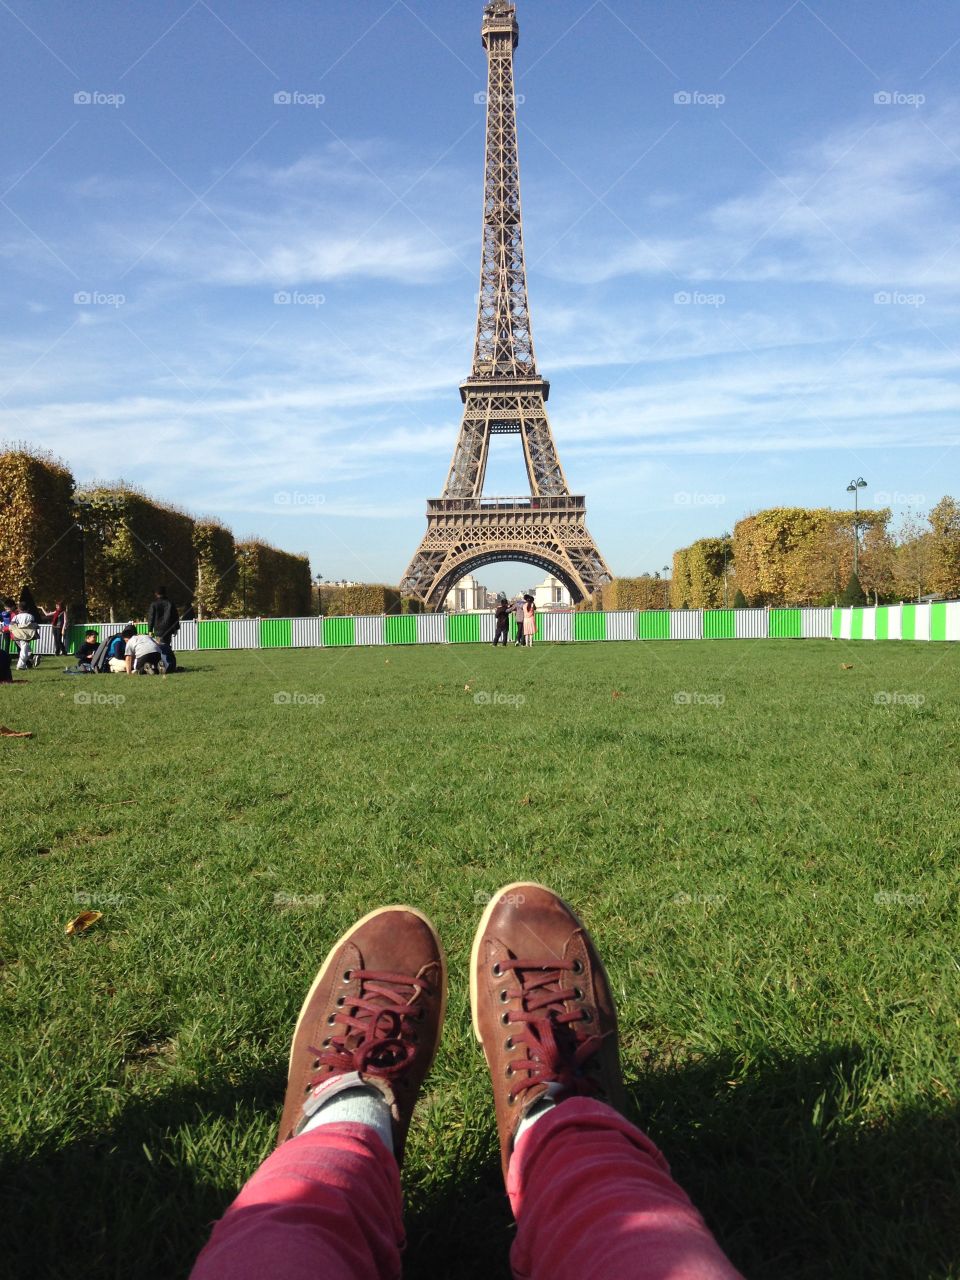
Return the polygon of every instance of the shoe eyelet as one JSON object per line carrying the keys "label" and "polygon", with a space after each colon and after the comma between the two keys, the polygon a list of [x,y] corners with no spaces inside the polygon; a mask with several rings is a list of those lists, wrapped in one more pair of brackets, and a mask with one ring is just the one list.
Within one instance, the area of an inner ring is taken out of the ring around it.
{"label": "shoe eyelet", "polygon": [[345,996],[341,996],[337,998],[336,1005],[338,1008],[342,1008],[345,1003]]}
{"label": "shoe eyelet", "polygon": [[513,1036],[508,1036],[504,1042],[504,1051],[511,1051],[514,1047]]}
{"label": "shoe eyelet", "polygon": [[343,982],[348,985],[352,979],[352,971],[348,969],[344,972],[343,977]]}
{"label": "shoe eyelet", "polygon": [[[327,1036],[322,1042],[322,1048],[326,1048],[330,1046],[331,1042],[331,1038]],[[317,1062],[316,1067],[319,1068],[319,1062]]]}
{"label": "shoe eyelet", "polygon": [[502,1003],[507,1003],[509,1000],[509,996],[506,988],[502,988],[500,992],[499,998]]}
{"label": "shoe eyelet", "polygon": [[492,972],[494,977],[501,977],[502,972],[499,960],[493,964],[492,968]]}
{"label": "shoe eyelet", "polygon": [[505,1077],[509,1079],[513,1076],[514,1073],[512,1065],[508,1064],[505,1070]]}
{"label": "shoe eyelet", "polygon": [[[315,1071],[320,1069],[321,1064],[319,1059],[315,1059],[312,1064],[311,1069]],[[328,1042],[324,1042],[324,1048]]]}
{"label": "shoe eyelet", "polygon": [[584,969],[583,962],[579,959],[575,959],[573,963],[572,970],[574,974],[579,975],[583,973]]}
{"label": "shoe eyelet", "polygon": [[583,1000],[583,991],[578,987],[574,987],[574,998],[577,1000]]}
{"label": "shoe eyelet", "polygon": [[335,1014],[331,1013],[327,1019],[327,1025],[331,1026],[335,1025],[337,1019]]}
{"label": "shoe eyelet", "polygon": [[588,1009],[584,1008],[581,1012],[581,1017],[583,1021],[589,1022],[593,1020],[592,1012]]}
{"label": "shoe eyelet", "polygon": [[501,1016],[500,1020],[502,1025],[509,1025],[510,1019],[509,1012],[504,1012]]}
{"label": "shoe eyelet", "polygon": [[513,1106],[516,1102],[516,1098],[512,1092],[508,1093],[507,1101],[509,1106]]}

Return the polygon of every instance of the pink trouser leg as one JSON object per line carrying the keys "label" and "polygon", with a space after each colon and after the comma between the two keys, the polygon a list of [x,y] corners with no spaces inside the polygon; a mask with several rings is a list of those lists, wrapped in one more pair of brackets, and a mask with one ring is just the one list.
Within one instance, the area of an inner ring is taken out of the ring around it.
{"label": "pink trouser leg", "polygon": [[510,1255],[516,1280],[689,1280],[741,1280],[684,1192],[673,1182],[666,1162],[654,1143],[611,1108],[593,1100],[569,1099],[547,1113],[523,1135],[510,1161],[508,1191],[519,1229]]}
{"label": "pink trouser leg", "polygon": [[258,1169],[214,1229],[191,1274],[191,1280],[397,1280],[401,1273],[400,1252],[404,1243],[399,1172],[393,1156],[369,1127],[351,1123],[327,1124],[284,1143]]}

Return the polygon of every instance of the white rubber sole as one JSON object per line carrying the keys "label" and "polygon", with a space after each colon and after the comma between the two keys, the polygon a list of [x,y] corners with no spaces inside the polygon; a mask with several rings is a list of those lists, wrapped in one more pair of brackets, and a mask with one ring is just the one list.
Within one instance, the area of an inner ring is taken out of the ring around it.
{"label": "white rubber sole", "polygon": [[365,923],[386,912],[400,910],[417,917],[428,926],[436,942],[441,965],[441,1005],[438,1023],[438,1039],[444,1023],[447,1000],[448,976],[446,955],[438,934],[433,922],[422,912],[416,908],[401,903],[373,909],[355,922],[337,941],[330,950],[308,991],[302,1003],[291,1039],[290,1059],[288,1065],[288,1084],[293,1072],[293,1047],[302,1021],[316,991],[326,976],[341,945],[347,940]]}

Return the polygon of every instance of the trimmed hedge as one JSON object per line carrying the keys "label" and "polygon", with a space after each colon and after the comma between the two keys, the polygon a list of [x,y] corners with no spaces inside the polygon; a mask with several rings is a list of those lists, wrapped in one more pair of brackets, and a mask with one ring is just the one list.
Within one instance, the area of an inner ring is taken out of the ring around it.
{"label": "trimmed hedge", "polygon": [[238,565],[237,550],[232,532],[216,520],[204,519],[194,523],[193,540],[197,561],[197,571],[195,600],[198,617],[219,617],[228,612],[236,591],[238,580]]}
{"label": "trimmed hedge", "polygon": [[663,609],[669,605],[670,584],[669,580],[654,578],[649,575],[643,575],[639,577],[625,578],[614,578],[602,588],[597,602],[599,609],[606,611]]}
{"label": "trimmed hedge", "polygon": [[22,446],[0,453],[0,554],[0,593],[17,597],[24,586],[29,587],[40,606],[52,608],[57,599],[67,603],[71,616],[76,617],[81,596],[80,532],[76,524],[72,503],[74,479],[65,464],[52,456]]}
{"label": "trimmed hedge", "polygon": [[238,572],[232,610],[242,616],[277,617],[298,617],[309,615],[312,603],[312,584],[308,557],[304,555],[294,555],[257,540],[248,540],[237,544]]}
{"label": "trimmed hedge", "polygon": [[348,586],[321,585],[318,589],[320,615],[334,617],[377,616],[386,614],[411,613],[423,610],[401,609],[401,595],[399,589],[383,584],[357,584]]}

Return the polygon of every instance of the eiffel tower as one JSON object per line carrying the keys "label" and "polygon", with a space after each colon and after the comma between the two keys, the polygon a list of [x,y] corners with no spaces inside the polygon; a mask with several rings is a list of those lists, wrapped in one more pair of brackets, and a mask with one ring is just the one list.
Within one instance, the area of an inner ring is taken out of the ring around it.
{"label": "eiffel tower", "polygon": [[[436,611],[457,580],[488,563],[517,560],[537,565],[564,582],[575,603],[594,592],[612,576],[585,524],[585,497],[570,494],[547,417],[549,382],[538,375],[529,316],[523,244],[513,54],[520,38],[515,5],[507,0],[494,0],[483,9],[482,38],[489,62],[482,253],[477,329],[472,373],[459,388],[465,411],[442,497],[427,502],[427,531],[402,580],[401,589]],[[513,498],[484,498],[483,489],[491,435],[519,434],[529,483],[529,495]]]}

